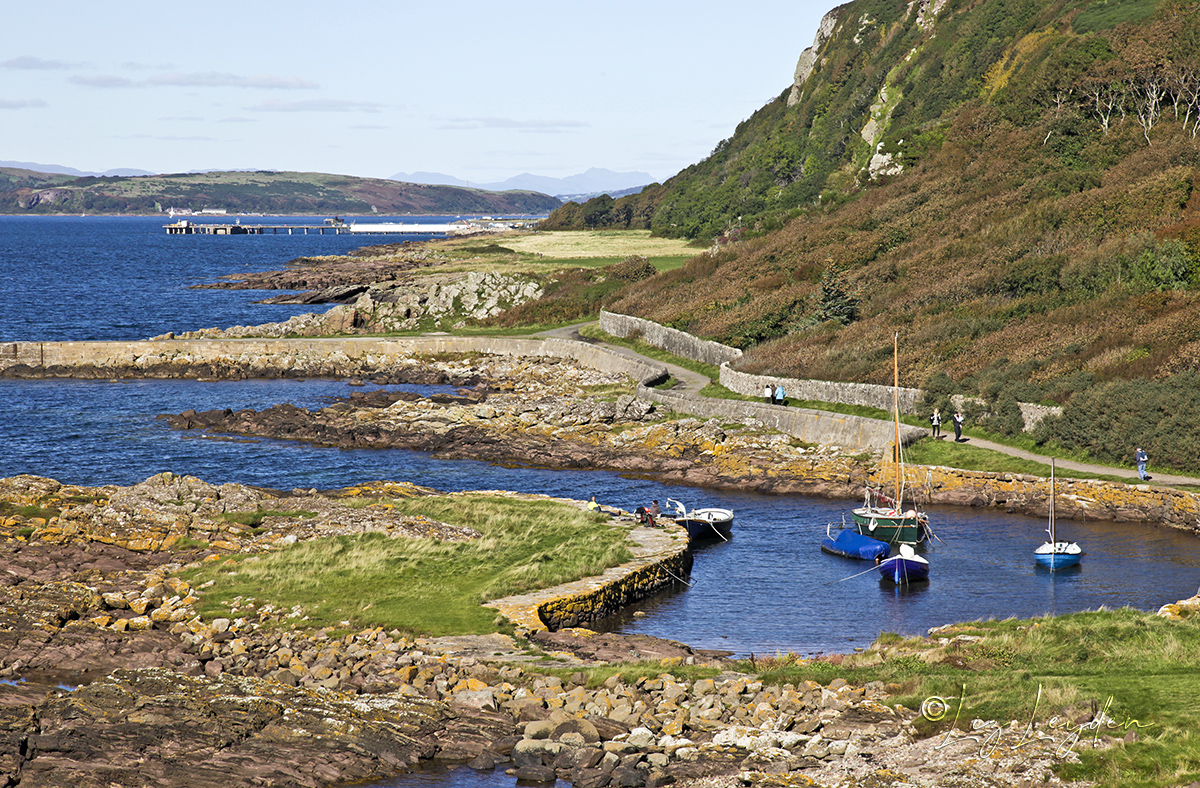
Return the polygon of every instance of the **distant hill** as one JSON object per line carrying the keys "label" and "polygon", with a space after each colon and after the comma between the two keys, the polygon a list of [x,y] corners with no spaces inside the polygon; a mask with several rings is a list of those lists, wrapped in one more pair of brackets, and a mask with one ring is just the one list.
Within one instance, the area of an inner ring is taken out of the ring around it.
{"label": "distant hill", "polygon": [[112,169],[102,172],[96,172],[82,171],[74,168],[57,165],[51,165],[28,162],[6,161],[0,160],[0,168],[8,168],[23,169],[42,173],[55,174],[64,174],[78,177],[93,176],[136,176],[155,175],[150,171],[127,168]]}
{"label": "distant hill", "polygon": [[280,172],[215,172],[142,176],[81,176],[39,172],[27,169],[0,167],[0,214],[133,214],[185,210],[222,209],[230,213],[313,215],[344,214],[537,214],[549,212],[562,203],[557,198],[527,190],[495,192],[472,188],[419,184],[318,173]]}
{"label": "distant hill", "polygon": [[[616,172],[601,168],[590,168],[584,173],[562,178],[554,178],[523,173],[501,182],[470,184],[474,187],[491,191],[526,190],[555,195],[563,199],[579,199],[606,193],[614,197],[636,192],[652,182],[651,175],[643,172]],[[419,183],[467,186],[467,182],[459,178],[441,173],[418,172],[414,173],[397,173],[391,179]]]}

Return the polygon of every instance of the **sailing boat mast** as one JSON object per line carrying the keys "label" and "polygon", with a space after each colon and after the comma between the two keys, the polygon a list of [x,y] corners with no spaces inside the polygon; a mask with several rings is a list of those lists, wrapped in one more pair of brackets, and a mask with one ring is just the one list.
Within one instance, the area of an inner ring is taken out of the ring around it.
{"label": "sailing boat mast", "polygon": [[900,462],[901,455],[898,395],[898,331],[894,335],[894,389],[893,393],[894,407],[894,424],[895,428],[894,445],[895,477],[895,505],[898,511],[901,504],[901,484],[902,468]]}
{"label": "sailing boat mast", "polygon": [[1053,457],[1051,459],[1051,481],[1049,507],[1049,526],[1048,530],[1051,544],[1056,544],[1054,507],[1055,501],[1055,461]]}

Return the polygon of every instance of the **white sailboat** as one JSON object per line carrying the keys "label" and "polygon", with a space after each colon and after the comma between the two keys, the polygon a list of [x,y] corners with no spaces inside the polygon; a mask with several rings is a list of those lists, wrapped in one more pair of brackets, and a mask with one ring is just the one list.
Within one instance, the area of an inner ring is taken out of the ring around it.
{"label": "white sailboat", "polygon": [[1048,529],[1049,539],[1034,551],[1035,560],[1041,565],[1048,567],[1051,571],[1071,566],[1078,564],[1082,555],[1082,549],[1076,542],[1057,541],[1054,510],[1055,494],[1055,470],[1054,459],[1051,457],[1051,487],[1049,503]]}

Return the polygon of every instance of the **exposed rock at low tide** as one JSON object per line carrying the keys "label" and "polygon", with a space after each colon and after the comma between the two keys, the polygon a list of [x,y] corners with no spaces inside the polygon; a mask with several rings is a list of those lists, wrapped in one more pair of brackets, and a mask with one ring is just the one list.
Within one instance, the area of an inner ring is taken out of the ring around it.
{"label": "exposed rock at low tide", "polygon": [[678,417],[630,394],[592,398],[588,390],[598,387],[613,389],[630,385],[623,377],[587,369],[568,361],[482,357],[470,360],[437,364],[448,376],[478,380],[482,383],[456,397],[426,398],[388,394],[339,402],[313,412],[286,404],[262,410],[187,412],[165,417],[173,427],[247,436],[301,440],[323,445],[362,448],[404,448],[432,452],[440,457],[473,459],[537,467],[594,468],[636,473],[695,486],[847,497],[857,496],[866,480],[867,467],[833,447],[798,447],[788,436],[754,428],[727,429],[717,421]]}

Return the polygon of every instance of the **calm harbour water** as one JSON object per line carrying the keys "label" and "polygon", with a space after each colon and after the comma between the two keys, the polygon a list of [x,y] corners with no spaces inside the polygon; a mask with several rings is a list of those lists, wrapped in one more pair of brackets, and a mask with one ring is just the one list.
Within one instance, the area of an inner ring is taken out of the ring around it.
{"label": "calm harbour water", "polygon": [[[262,407],[284,402],[312,408],[353,391],[345,381],[0,381],[0,478],[28,472],[78,484],[133,484],[161,471],[189,474],[213,483],[236,482],[279,488],[332,488],[375,479],[409,481],[443,490],[506,489],[599,501],[629,509],[654,498],[733,508],[737,515],[733,539],[698,549],[690,585],[654,597],[604,624],[615,631],[644,633],[738,654],[846,652],[869,644],[882,630],[917,635],[936,625],[980,618],[1024,617],[1126,605],[1145,610],[1194,594],[1200,581],[1200,540],[1150,525],[1060,521],[1059,537],[1079,541],[1087,552],[1078,571],[1052,574],[1035,566],[1031,551],[1044,540],[1044,520],[951,507],[930,510],[933,526],[940,539],[929,552],[931,581],[906,589],[882,583],[868,565],[820,553],[827,523],[838,521],[854,502],[679,488],[605,472],[507,468],[477,462],[439,460],[415,451],[324,449],[291,442],[204,437],[171,431],[156,415],[191,409]],[[0,341],[72,339],[139,339],[172,331],[274,322],[314,307],[254,305],[262,292],[189,289],[227,274],[276,268],[296,256],[344,252],[367,244],[393,242],[397,237],[297,236],[166,236],[163,218],[0,218]],[[422,775],[382,784],[416,786],[427,782],[457,788],[512,784],[509,777],[460,772]]]}

